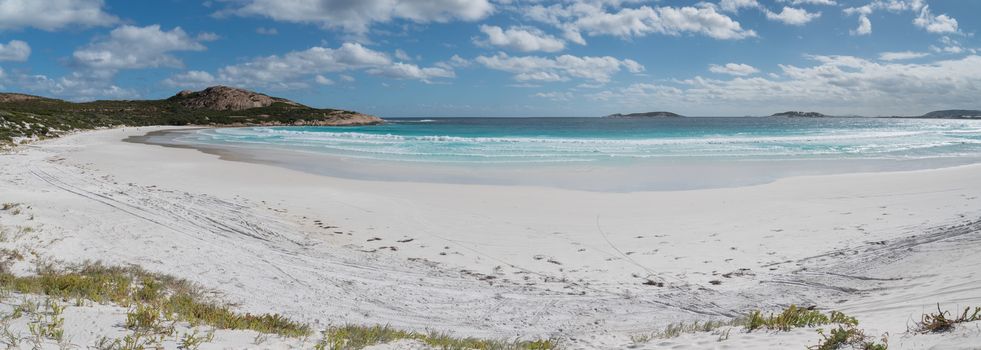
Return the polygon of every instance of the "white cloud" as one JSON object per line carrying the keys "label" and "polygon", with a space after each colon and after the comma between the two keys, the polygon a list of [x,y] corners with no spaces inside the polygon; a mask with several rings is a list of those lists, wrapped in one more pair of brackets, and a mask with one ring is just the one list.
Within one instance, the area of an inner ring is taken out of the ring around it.
{"label": "white cloud", "polygon": [[793,5],[804,5],[802,4],[811,5],[823,5],[834,6],[838,3],[834,0],[780,0],[784,3],[789,3]]}
{"label": "white cloud", "polygon": [[71,26],[87,27],[92,26],[107,26],[119,22],[118,18],[103,11],[104,0],[0,0],[0,29],[15,29],[31,27],[49,31],[57,30]]}
{"label": "white cloud", "polygon": [[856,30],[850,31],[854,35],[866,35],[871,33],[871,22],[868,17],[874,12],[880,10],[888,11],[893,13],[908,12],[912,12],[917,14],[913,21],[914,25],[932,33],[944,34],[945,33],[959,33],[959,29],[957,20],[945,14],[935,15],[931,12],[925,0],[874,0],[865,5],[846,8],[842,11],[847,15],[859,15],[860,25]]}
{"label": "white cloud", "polygon": [[889,61],[908,60],[921,58],[931,55],[925,52],[901,51],[903,52],[884,52],[880,53],[879,58],[880,60]]}
{"label": "white cloud", "polygon": [[[244,63],[226,66],[219,69],[216,74],[199,71],[190,71],[175,75],[163,81],[167,85],[185,87],[199,87],[216,83],[240,86],[262,87],[284,89],[299,89],[309,87],[308,81],[320,82],[317,76],[330,73],[360,70],[372,74],[399,79],[414,79],[427,82],[440,78],[451,78],[455,76],[453,70],[445,67],[419,67],[413,64],[395,62],[383,52],[372,50],[356,43],[345,43],[337,48],[313,47],[306,50],[289,52],[283,55],[275,55],[257,58]],[[353,81],[352,77],[341,75],[342,81]]]}
{"label": "white cloud", "polygon": [[481,25],[479,30],[487,36],[486,40],[480,39],[474,41],[479,45],[487,45],[500,47],[518,51],[527,52],[535,51],[554,52],[560,51],[564,49],[565,45],[564,41],[553,36],[544,33],[540,30],[530,27],[512,27],[505,30],[497,26]]}
{"label": "white cloud", "polygon": [[606,35],[624,38],[639,37],[655,33],[667,35],[698,34],[724,40],[740,39],[757,36],[755,31],[742,28],[739,22],[717,11],[717,6],[703,3],[696,6],[674,7],[667,6],[659,7],[642,6],[634,8],[615,6],[608,9],[604,1],[596,2],[577,2],[569,4],[537,5],[517,9],[527,18],[554,26],[562,31],[566,40],[580,44],[585,44],[582,33],[594,36]]}
{"label": "white cloud", "polygon": [[738,76],[745,76],[755,74],[760,71],[756,68],[746,64],[728,63],[724,65],[719,65],[713,64],[709,66],[709,70],[714,73],[731,75]]}
{"label": "white cloud", "polygon": [[[931,46],[931,50],[939,53],[958,54],[968,50],[962,47],[960,42],[948,36],[944,36],[939,39],[942,46],[939,47],[935,46]],[[969,50],[973,53],[974,50]]]}
{"label": "white cloud", "polygon": [[958,23],[956,19],[950,17],[945,14],[937,15],[936,16],[931,13],[928,6],[924,5],[920,11],[919,16],[914,20],[914,24],[932,33],[954,33],[958,32]]}
{"label": "white cloud", "polygon": [[861,15],[859,18],[859,26],[855,29],[850,31],[850,35],[870,35],[872,31],[872,24],[869,18],[865,15]]}
{"label": "white cloud", "polygon": [[204,71],[193,70],[177,74],[165,80],[164,83],[171,86],[197,87],[202,86],[208,86],[214,84],[216,81],[215,77],[211,74]]}
{"label": "white cloud", "polygon": [[514,74],[514,78],[519,81],[564,81],[573,78],[587,79],[597,82],[608,82],[614,74],[622,70],[634,73],[644,72],[644,67],[635,61],[628,59],[621,60],[610,56],[597,57],[564,55],[552,58],[536,56],[510,56],[504,53],[499,53],[493,56],[478,56],[475,61],[491,69],[509,72]]}
{"label": "white cloud", "polygon": [[72,56],[74,63],[85,68],[101,70],[114,70],[160,67],[181,67],[183,62],[169,53],[178,51],[201,51],[207,49],[199,42],[202,38],[192,38],[179,27],[166,31],[161,30],[160,25],[153,25],[142,27],[124,25],[111,31],[108,37],[75,51]]}
{"label": "white cloud", "polygon": [[245,0],[233,2],[235,6],[217,14],[233,14],[245,16],[263,16],[279,21],[317,24],[324,28],[341,29],[348,32],[362,34],[367,32],[372,24],[389,22],[396,19],[402,19],[420,23],[435,22],[446,22],[454,20],[474,21],[484,18],[493,12],[493,5],[487,0],[360,0],[356,1],[346,0],[341,1],[331,0]]}
{"label": "white cloud", "polygon": [[76,101],[84,101],[110,98],[114,99],[135,98],[139,96],[136,91],[120,87],[111,83],[110,77],[97,73],[89,73],[75,72],[60,78],[51,78],[45,75],[16,74],[5,78],[8,82],[35,93],[58,97]]}
{"label": "white cloud", "polygon": [[18,61],[22,62],[27,60],[31,53],[31,48],[26,42],[18,40],[12,40],[6,44],[0,43],[0,61]]}
{"label": "white cloud", "polygon": [[755,32],[751,30],[743,30],[739,23],[727,16],[717,12],[711,7],[664,7],[652,8],[646,6],[636,9],[624,9],[616,13],[603,13],[581,18],[575,23],[579,29],[592,35],[603,34],[625,37],[634,36],[642,36],[648,33],[657,33],[671,35],[678,35],[684,33],[696,33],[719,39],[739,39],[756,36]]}
{"label": "white cloud", "polygon": [[404,50],[400,49],[396,49],[394,53],[396,58],[403,61],[411,61],[412,59]]}
{"label": "white cloud", "polygon": [[278,30],[275,28],[258,27],[257,29],[256,27],[256,33],[262,35],[270,35],[270,36],[274,35],[278,35]]}
{"label": "white cloud", "polygon": [[736,12],[743,8],[759,8],[762,6],[755,0],[721,0],[718,5],[721,10],[728,12]]}
{"label": "white cloud", "polygon": [[794,25],[798,26],[803,25],[821,16],[821,12],[811,13],[803,9],[788,7],[783,7],[782,11],[778,13],[768,10],[764,11],[768,19],[779,21],[789,25]]}
{"label": "white cloud", "polygon": [[872,115],[895,114],[908,114],[925,109],[974,104],[981,92],[981,56],[972,55],[954,60],[943,60],[920,64],[882,63],[851,56],[809,56],[816,64],[804,67],[781,65],[782,73],[779,77],[738,77],[727,80],[698,77],[659,84],[636,84],[620,89],[594,93],[593,98],[625,105],[660,105],[678,103],[688,106],[716,106],[723,110],[737,104],[746,109],[818,108],[824,110],[833,109],[839,111],[863,112]]}
{"label": "white cloud", "polygon": [[331,79],[327,78],[322,75],[317,75],[314,77],[314,81],[318,84],[323,85],[332,85],[335,83]]}
{"label": "white cloud", "polygon": [[565,101],[569,101],[573,99],[573,94],[570,92],[557,92],[553,91],[551,92],[540,92],[533,95],[535,97],[542,98],[554,101],[560,102]]}
{"label": "white cloud", "polygon": [[414,79],[429,82],[436,78],[451,78],[455,77],[455,71],[440,67],[420,67],[413,64],[408,64],[400,62],[367,70],[369,74],[384,76],[397,79]]}

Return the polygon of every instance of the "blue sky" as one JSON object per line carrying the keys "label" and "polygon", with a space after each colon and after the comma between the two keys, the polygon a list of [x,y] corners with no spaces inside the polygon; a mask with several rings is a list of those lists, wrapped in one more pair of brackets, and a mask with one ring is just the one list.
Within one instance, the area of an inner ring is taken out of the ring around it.
{"label": "blue sky", "polygon": [[761,115],[790,109],[816,110],[827,113],[871,115],[916,114],[944,108],[981,108],[981,44],[976,36],[981,15],[981,1],[945,0],[716,0],[694,1],[592,0],[199,0],[0,0],[0,85],[1,89],[75,100],[165,98],[182,89],[197,89],[216,84],[244,87],[314,106],[351,109],[387,117],[471,116],[596,116],[619,112],[669,110],[688,115],[721,116]]}

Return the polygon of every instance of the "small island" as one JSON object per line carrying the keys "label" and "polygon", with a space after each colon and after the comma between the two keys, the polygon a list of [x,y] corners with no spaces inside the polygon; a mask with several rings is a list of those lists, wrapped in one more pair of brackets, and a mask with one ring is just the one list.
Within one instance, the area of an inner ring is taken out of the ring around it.
{"label": "small island", "polygon": [[634,113],[624,114],[618,113],[605,116],[604,118],[672,118],[685,117],[675,113],[664,111],[656,111],[654,112],[650,112]]}
{"label": "small island", "polygon": [[786,111],[788,112],[776,113],[770,116],[773,117],[783,117],[804,118],[815,118],[830,117],[822,113],[814,112],[792,111]]}

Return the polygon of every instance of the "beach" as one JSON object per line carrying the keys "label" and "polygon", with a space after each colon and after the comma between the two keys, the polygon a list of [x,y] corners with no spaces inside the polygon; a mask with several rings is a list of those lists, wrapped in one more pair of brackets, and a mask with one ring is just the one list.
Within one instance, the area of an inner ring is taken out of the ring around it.
{"label": "beach", "polygon": [[11,243],[66,263],[97,260],[109,265],[138,265],[148,270],[184,278],[217,292],[244,312],[277,312],[319,327],[342,324],[385,324],[409,330],[439,330],[457,335],[491,338],[555,338],[566,348],[803,348],[821,339],[812,329],[777,334],[732,332],[724,342],[715,335],[693,334],[638,344],[631,336],[653,332],[673,323],[731,319],[754,309],[773,310],[792,304],[845,312],[858,318],[869,335],[889,334],[890,348],[970,348],[981,342],[981,330],[971,324],[944,335],[918,335],[906,331],[920,316],[941,306],[954,310],[981,304],[981,255],[981,164],[904,171],[785,177],[764,184],[674,191],[603,192],[536,186],[365,180],[326,176],[247,160],[245,156],[122,141],[173,126],[93,130],[22,146],[0,156],[0,202],[21,203],[33,220],[3,217],[2,226],[32,226],[31,240]]}

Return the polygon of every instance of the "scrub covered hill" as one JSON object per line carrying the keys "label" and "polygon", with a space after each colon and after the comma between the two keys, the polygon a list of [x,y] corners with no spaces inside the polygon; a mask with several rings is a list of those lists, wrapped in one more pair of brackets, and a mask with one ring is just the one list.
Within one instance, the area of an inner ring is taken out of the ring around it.
{"label": "scrub covered hill", "polygon": [[381,118],[346,110],[313,108],[288,100],[246,90],[222,86],[215,86],[197,92],[183,91],[170,98],[162,100],[106,100],[78,103],[17,93],[0,93],[0,144],[8,144],[24,139],[55,137],[69,131],[119,126],[181,125],[231,126],[260,125],[322,125],[327,126],[379,124],[383,122]]}

